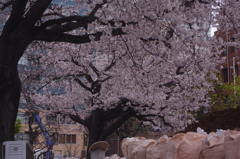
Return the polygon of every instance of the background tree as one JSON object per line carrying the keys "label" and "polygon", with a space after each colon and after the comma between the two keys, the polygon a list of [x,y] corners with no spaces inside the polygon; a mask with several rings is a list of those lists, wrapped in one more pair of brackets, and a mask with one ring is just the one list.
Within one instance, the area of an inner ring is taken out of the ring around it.
{"label": "background tree", "polygon": [[240,81],[240,77],[238,76],[236,77],[235,78],[235,83],[229,83],[231,84],[221,82],[221,80],[217,81],[214,82],[214,90],[210,93],[211,101],[211,107],[210,111],[219,111],[230,108],[236,108],[239,106],[239,102],[240,86],[239,87]]}
{"label": "background tree", "polygon": [[76,155],[80,152],[79,148],[80,146],[79,145],[75,146],[74,146],[70,144],[71,145],[65,145],[66,149],[65,153],[64,151],[65,155],[67,155],[69,157],[73,157],[78,156]]}
{"label": "background tree", "polygon": [[139,121],[133,118],[129,118],[128,120],[123,123],[121,127],[117,129],[116,134],[120,139],[121,142],[123,139],[128,137],[143,136],[147,135],[149,131],[150,132],[152,130],[151,126],[144,124],[144,122],[143,121]]}
{"label": "background tree", "polygon": [[17,119],[14,126],[14,133],[19,133],[20,132],[22,127],[21,122],[21,120],[19,119]]}

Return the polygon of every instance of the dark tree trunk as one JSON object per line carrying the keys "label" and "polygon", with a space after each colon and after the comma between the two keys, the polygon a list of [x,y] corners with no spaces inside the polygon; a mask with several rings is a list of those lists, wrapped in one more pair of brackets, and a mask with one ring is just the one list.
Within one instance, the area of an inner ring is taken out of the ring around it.
{"label": "dark tree trunk", "polygon": [[[128,111],[121,111],[121,106],[109,110],[97,109],[92,111],[90,117],[86,119],[85,120],[85,126],[88,128],[89,138],[88,146],[87,151],[87,159],[90,159],[90,156],[89,149],[92,144],[99,141],[105,141],[109,135],[115,132],[124,122],[130,118]],[[118,110],[120,111],[115,111]]]}
{"label": "dark tree trunk", "polygon": [[14,140],[14,125],[17,115],[20,96],[21,89],[21,85],[20,80],[18,76],[17,65],[17,61],[12,60],[13,58],[13,54],[12,49],[11,49],[7,47],[11,47],[1,40],[0,43],[0,122],[1,120],[0,127],[0,145],[1,143],[0,150],[0,154],[2,157],[2,143],[5,141],[9,141]]}
{"label": "dark tree trunk", "polygon": [[[90,156],[89,149],[93,143],[100,141],[105,141],[109,135],[110,135],[115,132],[118,128],[122,126],[123,123],[132,117],[134,117],[138,119],[139,120],[148,121],[150,120],[146,119],[144,115],[138,115],[138,114],[134,109],[125,105],[132,101],[122,97],[115,107],[106,110],[99,108],[96,109],[91,111],[91,113],[87,118],[83,119],[78,115],[70,115],[70,118],[74,121],[80,124],[85,126],[88,130],[88,142],[87,155],[87,159],[90,159]],[[139,106],[135,104],[134,104],[134,106]],[[126,108],[127,107],[127,109],[123,109]]]}
{"label": "dark tree trunk", "polygon": [[99,141],[105,141],[106,138],[105,138],[103,133],[106,122],[104,117],[103,116],[103,110],[99,109],[95,109],[97,110],[92,111],[92,114],[87,122],[88,124],[87,126],[89,134],[89,138],[87,152],[87,159],[90,159],[90,156],[89,149],[92,144]]}
{"label": "dark tree trunk", "polygon": [[13,37],[15,36],[12,36],[7,38],[5,37],[0,37],[0,131],[0,159],[2,158],[2,143],[5,141],[10,141],[14,140],[14,126],[17,115],[20,97],[21,89],[21,83],[18,74],[18,61],[22,55],[27,46],[24,42],[24,40],[18,41],[19,40]]}
{"label": "dark tree trunk", "polygon": [[9,18],[6,22],[0,36],[0,159],[2,158],[2,143],[5,141],[14,140],[14,126],[17,115],[20,97],[21,89],[21,83],[18,74],[18,62],[21,57],[26,49],[33,39],[33,35],[35,23],[39,20],[42,15],[51,2],[53,0],[46,0],[36,1],[30,8],[27,13],[25,12],[28,0],[15,0],[12,7],[11,14]]}
{"label": "dark tree trunk", "polygon": [[92,144],[99,141],[105,141],[106,138],[102,138],[104,137],[100,135],[103,135],[98,133],[99,132],[94,132],[90,131],[89,134],[89,139],[87,151],[88,152],[87,155],[87,159],[90,159],[90,156],[89,149]]}

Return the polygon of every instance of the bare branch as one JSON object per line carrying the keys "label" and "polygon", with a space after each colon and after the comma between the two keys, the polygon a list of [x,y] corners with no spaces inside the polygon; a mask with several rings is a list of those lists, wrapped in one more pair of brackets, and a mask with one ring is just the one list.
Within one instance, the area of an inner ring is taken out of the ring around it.
{"label": "bare branch", "polygon": [[71,56],[71,62],[75,64],[75,65],[80,67],[85,68],[85,66],[79,63],[79,62],[75,60],[73,56]]}
{"label": "bare branch", "polygon": [[102,83],[110,79],[111,77],[112,76],[108,76],[108,77],[102,80],[99,80],[97,81]]}
{"label": "bare branch", "polygon": [[92,92],[92,89],[86,86],[80,79],[76,78],[74,80],[84,88],[89,91]]}
{"label": "bare branch", "polygon": [[58,80],[62,78],[62,76],[60,77],[55,77],[47,82],[42,86],[36,90],[38,92],[45,87],[50,83],[55,80]]}
{"label": "bare branch", "polygon": [[181,70],[185,67],[183,66],[178,66],[177,70],[176,71],[176,75],[180,75],[185,73],[182,71]]}
{"label": "bare branch", "polygon": [[3,10],[9,6],[12,5],[13,1],[9,1],[5,3],[0,2],[0,6],[1,4],[2,6],[0,9]]}
{"label": "bare branch", "polygon": [[122,115],[116,122],[112,123],[109,127],[104,130],[102,134],[103,134],[104,137],[107,137],[108,136],[116,130],[118,129],[116,128],[118,128],[127,120],[131,117],[129,114],[124,114],[126,115]]}
{"label": "bare branch", "polygon": [[98,4],[97,3],[95,7],[89,15],[91,17],[93,17],[98,10],[99,9],[105,4],[108,2],[105,0],[102,2],[104,3]]}
{"label": "bare branch", "polygon": [[104,71],[109,71],[116,63],[115,59],[113,59],[110,64],[110,65],[107,66]]}
{"label": "bare branch", "polygon": [[74,115],[69,115],[70,118],[74,121],[83,125],[83,126],[87,126],[86,121],[81,118],[78,114],[75,107],[74,108],[76,114]]}
{"label": "bare branch", "polygon": [[100,74],[100,73],[98,69],[91,63],[89,65],[99,78]]}

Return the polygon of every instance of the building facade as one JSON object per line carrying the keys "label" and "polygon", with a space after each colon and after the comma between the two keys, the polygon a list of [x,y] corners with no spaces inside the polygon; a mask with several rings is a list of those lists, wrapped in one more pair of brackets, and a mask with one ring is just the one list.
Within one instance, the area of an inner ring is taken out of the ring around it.
{"label": "building facade", "polygon": [[215,90],[212,97],[213,102],[212,103],[211,108],[213,111],[217,111],[231,108],[235,108],[239,106],[240,99],[239,84],[240,84],[239,77],[239,72],[240,74],[239,68],[240,60],[239,55],[240,51],[234,36],[234,32],[233,30],[227,33],[218,31],[214,33],[215,37],[220,40],[219,41],[222,45],[220,49],[221,51],[220,58],[222,58],[222,63],[217,67],[219,80],[221,80],[222,84],[216,83],[215,84]]}
{"label": "building facade", "polygon": [[225,59],[223,63],[218,67],[219,72],[220,70],[219,76],[222,77],[223,82],[227,83],[231,83],[234,82],[234,78],[237,76],[239,76],[239,69],[240,59],[239,54],[240,56],[240,51],[237,46],[235,40],[234,36],[233,35],[233,31],[231,34],[231,32],[227,34],[227,33],[220,32],[216,32],[215,35],[218,38],[222,38],[226,43],[223,47],[222,45],[222,50],[221,57],[224,57]]}
{"label": "building facade", "polygon": [[[40,113],[39,115],[41,119],[41,120],[45,127],[53,143],[53,148],[54,158],[58,159],[59,158],[65,158],[70,157],[78,159],[84,159],[86,156],[86,144],[83,131],[80,130],[80,125],[76,123],[72,122],[67,124],[64,124],[59,121],[54,120],[51,116],[44,116]],[[16,134],[15,135],[15,140],[23,140],[27,141],[30,145],[33,151],[37,152],[38,151],[44,152],[49,148],[46,144],[46,140],[44,135],[39,126],[33,117],[27,112],[23,109],[19,108],[18,117],[16,118],[21,120],[22,127],[20,132]],[[55,123],[54,125],[52,124]]]}

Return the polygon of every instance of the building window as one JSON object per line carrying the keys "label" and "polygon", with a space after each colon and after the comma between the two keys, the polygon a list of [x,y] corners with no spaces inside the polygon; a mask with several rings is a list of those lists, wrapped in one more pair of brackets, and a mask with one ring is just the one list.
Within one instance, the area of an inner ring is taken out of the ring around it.
{"label": "building window", "polygon": [[223,49],[222,56],[226,56],[228,53],[228,46],[223,46],[222,49]]}
{"label": "building window", "polygon": [[63,134],[59,135],[59,142],[57,143],[62,144],[76,144],[76,135],[74,134]]}
{"label": "building window", "polygon": [[[235,53],[237,51],[237,47],[236,46],[232,46],[231,47],[231,52]],[[233,42],[234,44],[235,45],[235,38],[231,38],[231,42]]]}
{"label": "building window", "polygon": [[29,117],[29,123],[32,124],[38,124],[34,116],[30,116],[32,117]]}
{"label": "building window", "polygon": [[47,124],[70,124],[71,125],[76,124],[76,122],[69,118],[63,117],[56,117],[51,115],[47,115],[49,116],[46,116],[46,120]]}
{"label": "building window", "polygon": [[26,142],[31,143],[35,144],[39,143],[37,139],[38,135],[38,133],[36,132],[23,132],[25,133],[21,132],[23,133],[18,133],[14,135],[16,141],[23,140],[24,141],[28,141]]}
{"label": "building window", "polygon": [[22,124],[28,124],[29,118],[24,112],[18,112],[17,119],[20,119]]}
{"label": "building window", "polygon": [[235,65],[235,76],[238,76],[238,65]]}
{"label": "building window", "polygon": [[65,144],[65,135],[63,134],[61,135],[59,135],[59,139],[58,143],[63,144]]}
{"label": "building window", "polygon": [[226,68],[222,69],[223,75],[223,80],[224,82],[228,82],[228,70],[229,69]]}
{"label": "building window", "polygon": [[233,53],[237,52],[237,47],[235,46],[231,46],[231,52]]}
{"label": "building window", "polygon": [[30,116],[32,115],[24,112],[18,112],[17,119],[20,119],[22,124],[30,124],[28,123],[33,124],[38,124],[36,121],[34,116]]}
{"label": "building window", "polygon": [[56,122],[56,118],[52,116],[48,115],[47,117],[46,115],[46,123],[49,124],[54,124],[52,123]]}

